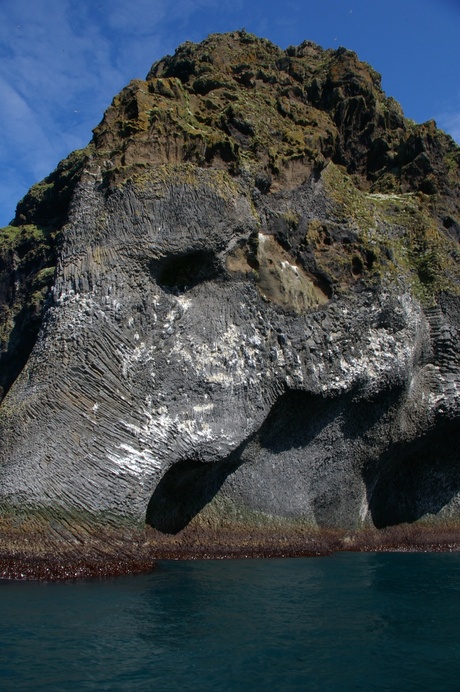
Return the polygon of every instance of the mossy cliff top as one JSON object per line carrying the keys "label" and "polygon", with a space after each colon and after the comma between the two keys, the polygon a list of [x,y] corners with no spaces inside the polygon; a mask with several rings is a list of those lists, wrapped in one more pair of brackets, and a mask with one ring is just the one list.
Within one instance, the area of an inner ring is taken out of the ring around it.
{"label": "mossy cliff top", "polygon": [[224,167],[232,176],[252,172],[256,183],[264,192],[296,186],[332,162],[350,176],[355,188],[373,193],[399,193],[420,192],[429,197],[429,207],[447,228],[458,232],[458,210],[460,202],[460,149],[450,137],[438,129],[432,120],[419,126],[405,118],[398,103],[382,91],[379,74],[350,51],[343,48],[325,50],[309,41],[283,51],[267,40],[241,31],[212,35],[199,44],[187,42],[178,48],[174,56],[167,56],[153,65],[145,81],[134,80],[114,98],[88,147],[71,155],[44,181],[35,186],[18,205],[14,225],[29,223],[59,226],[65,221],[72,190],[80,178],[88,158],[102,166],[106,183],[113,185],[140,170],[156,165],[189,163],[202,167]]}
{"label": "mossy cliff top", "polygon": [[211,36],[200,44],[186,43],[179,47],[173,57],[167,57],[154,64],[145,81],[135,80],[116,97],[95,132],[93,143],[96,152],[108,154],[115,165],[121,167],[137,163],[190,161],[200,166],[225,166],[233,175],[248,169],[269,174],[281,185],[289,183],[293,167],[304,166],[303,175],[309,170],[321,170],[328,161],[343,166],[358,187],[375,192],[399,192],[420,191],[430,195],[441,193],[458,200],[460,151],[451,138],[438,130],[432,121],[418,126],[404,118],[400,106],[382,92],[379,74],[347,49],[325,50],[308,41],[283,51],[268,41],[243,32]]}
{"label": "mossy cliff top", "polygon": [[73,154],[60,164],[57,170],[33,188],[19,204],[14,224],[31,223],[60,225],[65,218],[72,190],[81,175],[87,158],[105,163],[105,179],[113,184],[133,173],[135,168],[187,162],[203,167],[224,167],[231,175],[252,172],[259,186],[273,192],[282,187],[291,187],[305,181],[309,174],[319,172],[330,162],[342,167],[357,188],[373,193],[398,193],[421,192],[430,197],[430,207],[444,218],[446,228],[454,225],[460,198],[460,149],[450,137],[438,129],[432,120],[419,126],[405,118],[398,103],[382,91],[379,74],[350,51],[343,48],[325,50],[309,41],[283,51],[267,40],[240,31],[212,35],[199,44],[187,42],[178,48],[174,56],[167,56],[153,65],[145,81],[134,80],[114,98],[87,149]]}

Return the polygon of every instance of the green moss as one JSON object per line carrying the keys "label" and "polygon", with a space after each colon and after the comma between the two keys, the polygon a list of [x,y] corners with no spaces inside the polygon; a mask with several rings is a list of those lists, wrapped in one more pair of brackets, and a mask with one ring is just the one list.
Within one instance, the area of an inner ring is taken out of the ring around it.
{"label": "green moss", "polygon": [[17,242],[18,236],[20,231],[17,227],[8,225],[0,229],[0,249],[4,250],[9,249],[15,246]]}
{"label": "green moss", "polygon": [[75,151],[62,161],[53,172],[42,181],[34,185],[18,204],[14,225],[32,224],[49,228],[58,229],[64,224],[67,218],[70,201],[76,185],[79,181],[85,165],[92,152],[92,145],[83,149]]}
{"label": "green moss", "polygon": [[55,265],[51,267],[47,267],[43,269],[38,272],[35,278],[35,285],[38,289],[42,289],[43,287],[51,285],[54,279],[56,269]]}
{"label": "green moss", "polygon": [[290,210],[286,210],[282,215],[287,224],[290,228],[295,229],[298,225],[300,221],[300,216],[296,211]]}
{"label": "green moss", "polygon": [[272,514],[249,508],[242,503],[238,504],[228,497],[219,492],[192,521],[192,525],[206,529],[233,528],[239,527],[243,529],[260,528],[285,529],[309,529],[313,530],[317,528],[315,523],[304,518],[299,519]]}
{"label": "green moss", "polygon": [[43,253],[50,254],[51,248],[54,243],[56,235],[54,231],[44,227],[32,224],[26,224],[18,226],[7,226],[0,229],[0,252],[4,251],[13,250],[17,253],[19,259],[23,259],[28,253],[37,254]]}
{"label": "green moss", "polygon": [[127,167],[124,171],[123,184],[133,184],[139,191],[143,192],[148,188],[157,190],[158,194],[162,196],[166,194],[171,186],[178,186],[183,185],[197,188],[204,187],[213,189],[215,193],[227,202],[229,202],[242,192],[238,186],[238,182],[224,169],[210,169],[202,170],[191,163],[173,165],[164,164],[159,166],[151,166],[147,165]]}
{"label": "green moss", "polygon": [[372,204],[363,192],[356,187],[351,176],[347,174],[345,169],[330,162],[322,173],[322,178],[329,196],[336,206],[336,213],[339,218],[346,218],[350,223],[355,223],[360,230],[364,231],[375,224],[375,211]]}
{"label": "green moss", "polygon": [[11,225],[0,229],[0,284],[2,288],[0,299],[0,400],[23,367],[37,335],[48,290],[53,283],[56,263],[56,229],[33,224],[25,224],[16,226]]}
{"label": "green moss", "polygon": [[[368,282],[377,281],[391,283],[402,281],[411,287],[414,294],[425,303],[432,303],[441,290],[459,294],[460,268],[456,259],[456,244],[445,235],[432,215],[429,197],[420,193],[391,194],[371,194],[359,190],[345,170],[330,163],[323,173],[323,179],[328,192],[335,204],[335,214],[356,228],[358,240],[347,249],[355,268],[353,272],[356,276],[361,262],[364,269],[363,275]],[[309,242],[319,242],[318,228],[309,229]],[[366,260],[370,256],[372,260],[370,266],[366,267]]]}

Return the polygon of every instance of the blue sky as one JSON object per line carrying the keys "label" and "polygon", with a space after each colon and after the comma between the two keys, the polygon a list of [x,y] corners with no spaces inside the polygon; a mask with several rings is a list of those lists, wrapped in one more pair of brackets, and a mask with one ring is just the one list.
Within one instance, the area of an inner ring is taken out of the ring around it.
{"label": "blue sky", "polygon": [[344,46],[353,50],[382,74],[384,90],[400,102],[406,115],[419,123],[433,118],[460,143],[460,0],[264,0],[32,0],[0,0],[0,226],[13,219],[16,204],[34,182],[41,180],[72,150],[85,146],[113,97],[133,78],[144,78],[153,62],[166,54],[171,54],[179,44],[187,40],[199,42],[209,34],[244,28],[248,31],[271,40],[282,48],[300,43],[305,39],[313,40],[326,48]]}

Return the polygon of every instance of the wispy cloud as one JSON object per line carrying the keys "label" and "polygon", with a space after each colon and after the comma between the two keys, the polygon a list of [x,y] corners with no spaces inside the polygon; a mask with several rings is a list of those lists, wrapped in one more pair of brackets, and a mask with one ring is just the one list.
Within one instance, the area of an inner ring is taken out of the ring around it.
{"label": "wispy cloud", "polygon": [[15,3],[4,3],[0,10],[0,128],[1,136],[0,151],[0,224],[6,223],[13,217],[15,204],[32,184],[46,175],[72,150],[86,145],[91,137],[91,129],[96,126],[115,94],[133,78],[145,76],[154,60],[171,51],[187,37],[186,24],[193,14],[214,4],[216,0],[180,0],[174,3],[167,0],[138,0],[131,2],[123,0],[43,0],[15,0]]}
{"label": "wispy cloud", "polygon": [[1,144],[0,151],[2,223],[6,222],[13,216],[15,203],[27,190],[30,185],[49,173],[62,158],[74,148],[83,146],[89,138],[94,121],[94,105],[102,110],[108,104],[99,97],[101,80],[107,80],[112,86],[116,76],[110,62],[107,41],[103,40],[97,27],[89,27],[83,35],[74,28],[68,0],[38,0],[32,4],[24,0],[17,0],[14,4],[2,8],[3,20],[0,24],[0,43],[2,47],[0,65],[0,91],[2,102],[0,117]]}
{"label": "wispy cloud", "polygon": [[450,134],[456,142],[460,145],[460,103],[457,109],[449,111],[439,115],[437,119],[437,123],[439,127],[440,127]]}

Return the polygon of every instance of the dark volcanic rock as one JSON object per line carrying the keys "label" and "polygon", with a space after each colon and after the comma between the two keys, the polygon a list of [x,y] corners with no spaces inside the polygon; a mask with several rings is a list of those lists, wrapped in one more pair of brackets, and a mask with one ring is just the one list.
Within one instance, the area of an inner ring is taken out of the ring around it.
{"label": "dark volcanic rock", "polygon": [[147,565],[154,555],[310,554],[339,548],[432,546],[437,537],[449,544],[460,519],[459,425],[459,147],[432,122],[417,126],[404,118],[398,104],[381,91],[379,75],[348,50],[326,51],[309,42],[284,50],[244,32],[212,36],[199,45],[188,43],[153,66],[146,81],[135,80],[115,98],[86,150],[74,153],[19,203],[15,220],[0,235],[0,384],[5,395],[0,406],[0,527],[3,537],[2,565],[59,557],[73,565],[92,563]]}

